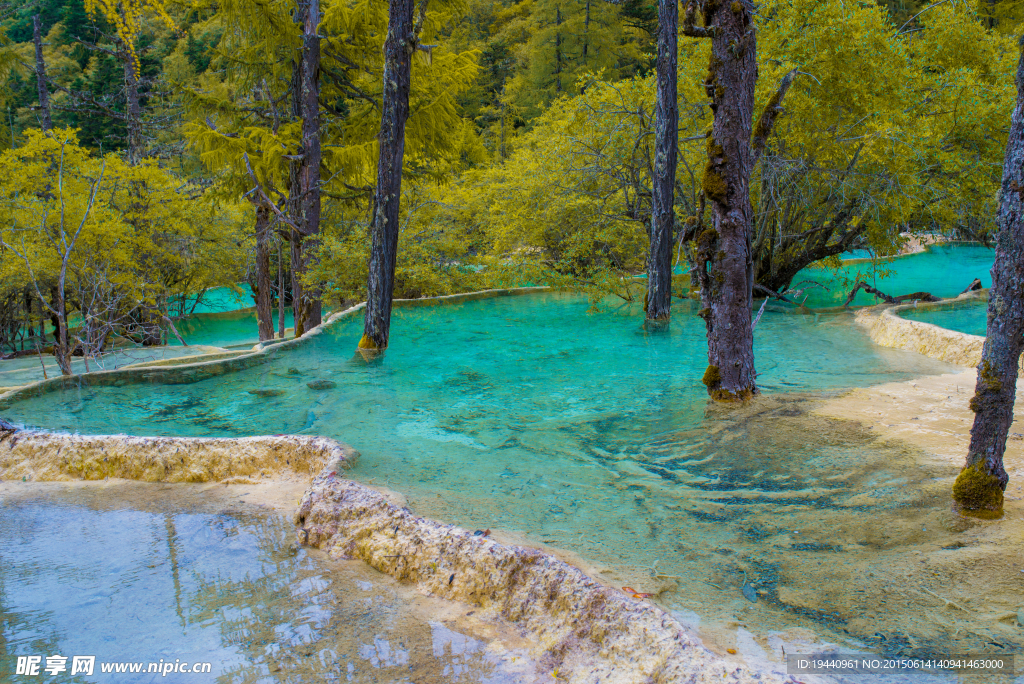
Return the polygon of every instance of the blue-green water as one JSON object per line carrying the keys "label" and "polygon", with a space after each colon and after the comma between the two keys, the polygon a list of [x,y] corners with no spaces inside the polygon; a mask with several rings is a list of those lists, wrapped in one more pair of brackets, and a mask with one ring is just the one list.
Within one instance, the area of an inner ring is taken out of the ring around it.
{"label": "blue-green water", "polygon": [[953,307],[910,309],[901,311],[899,315],[910,320],[914,320],[932,324],[948,329],[973,335],[985,336],[987,332],[987,302],[972,302]]}
{"label": "blue-green water", "polygon": [[195,303],[196,295],[189,296],[185,303],[185,310],[195,314],[216,313],[240,310],[253,307],[255,302],[251,287],[246,282],[238,285],[239,290],[227,287],[212,288],[202,293],[199,304]]}
{"label": "blue-green water", "polygon": [[[255,309],[249,309],[220,313],[211,313],[195,314],[179,320],[175,324],[178,331],[189,345],[207,345],[225,347],[259,342],[258,324]],[[293,312],[290,307],[285,310],[286,329],[294,326]],[[173,335],[169,335],[169,344],[180,345],[179,341]],[[274,313],[274,323],[275,335],[278,328],[277,309]]]}
{"label": "blue-green water", "polygon": [[[929,246],[925,252],[889,259],[879,259],[875,262],[858,262],[847,264],[840,269],[807,268],[798,273],[790,286],[791,290],[804,290],[794,298],[812,308],[819,308],[843,305],[850,291],[858,279],[865,280],[870,285],[894,297],[921,291],[927,291],[938,297],[953,297],[964,291],[975,278],[981,279],[984,288],[991,285],[991,269],[994,258],[994,250],[977,244],[941,244]],[[864,306],[878,303],[875,297],[860,291],[851,306]]]}
{"label": "blue-green water", "polygon": [[[870,645],[909,644],[901,634],[914,634],[914,645],[947,645],[948,634],[921,633],[929,606],[888,599],[880,580],[910,549],[950,545],[962,528],[947,504],[954,469],[923,466],[911,448],[879,442],[860,425],[818,417],[812,412],[821,393],[954,370],[924,356],[874,346],[847,314],[811,316],[766,312],[755,333],[760,386],[770,395],[740,409],[709,406],[700,380],[706,365],[705,327],[687,303],[676,308],[668,332],[645,333],[635,307],[590,315],[582,297],[542,294],[394,311],[391,349],[371,364],[354,354],[362,317],[341,321],[297,348],[276,350],[266,365],[192,384],[83,388],[26,400],[1,409],[8,418],[30,425],[89,433],[235,436],[284,433],[318,434],[345,440],[363,453],[352,477],[399,490],[417,513],[470,527],[509,530],[581,555],[638,589],[674,583],[661,598],[670,607],[695,611],[711,624],[739,620],[757,634],[802,625],[837,640],[855,637]],[[956,646],[970,651],[988,627],[977,624],[955,633]],[[866,626],[847,623],[853,614],[869,610],[879,615]],[[314,379],[334,380],[335,389],[314,391],[305,384]],[[809,605],[796,606],[787,598],[795,588]],[[255,388],[282,390],[277,396],[253,396]],[[750,603],[748,583],[763,593]]]}
{"label": "blue-green water", "polygon": [[[357,562],[333,562],[295,546],[293,526],[288,518],[237,502],[238,492],[212,493],[190,488],[131,483],[89,488],[11,483],[0,488],[0,682],[139,683],[165,682],[209,683],[383,681],[514,683],[534,681],[533,665],[522,653],[477,638],[459,632],[437,601],[421,606],[392,580]],[[210,663],[209,673],[148,673],[149,664]],[[17,657],[42,656],[39,675],[16,675]],[[103,665],[138,662],[143,668],[139,674],[101,672]],[[71,675],[75,656],[94,656],[93,673]],[[49,656],[64,656],[66,670],[55,677],[43,672]]]}

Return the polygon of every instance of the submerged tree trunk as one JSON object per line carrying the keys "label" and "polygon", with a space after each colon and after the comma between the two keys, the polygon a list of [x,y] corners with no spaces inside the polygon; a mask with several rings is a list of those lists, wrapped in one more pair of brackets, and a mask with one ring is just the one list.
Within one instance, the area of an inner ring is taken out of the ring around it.
{"label": "submerged tree trunk", "polygon": [[399,214],[404,147],[405,127],[409,112],[409,95],[411,75],[411,54],[415,45],[413,29],[413,0],[389,0],[389,27],[384,49],[385,58],[383,107],[379,139],[379,156],[377,180],[374,196],[373,222],[371,227],[372,241],[368,280],[368,294],[364,324],[364,334],[359,343],[359,349],[384,350],[388,346],[399,229]]}
{"label": "submerged tree trunk", "polygon": [[44,131],[50,130],[52,126],[48,89],[46,83],[46,75],[42,44],[41,29],[39,16],[37,13],[33,18],[33,39],[35,50],[35,68],[40,116],[40,128]]}
{"label": "submerged tree trunk", "polygon": [[[302,121],[302,162],[299,174],[300,195],[298,205],[302,219],[299,223],[302,233],[301,259],[297,268],[299,277],[308,270],[311,259],[315,258],[319,242],[321,211],[320,165],[322,159],[319,109],[320,79],[320,39],[317,32],[320,18],[319,0],[307,0],[304,16],[301,74],[300,106]],[[298,315],[295,322],[296,336],[300,336],[322,322],[322,304],[319,291],[303,289],[300,303],[301,321]]]}
{"label": "submerged tree trunk", "polygon": [[674,205],[674,191],[676,172],[678,140],[677,66],[678,7],[677,0],[659,0],[659,16],[657,70],[657,90],[655,114],[655,148],[650,246],[648,262],[648,289],[646,301],[646,317],[648,321],[662,321],[670,319],[673,235],[675,222]]}
{"label": "submerged tree trunk", "polygon": [[751,0],[738,0],[732,3],[706,2],[703,6],[703,27],[695,27],[696,1],[688,0],[683,30],[686,35],[710,38],[712,43],[708,72],[704,84],[714,118],[712,130],[707,134],[708,161],[704,172],[702,192],[712,209],[712,226],[700,234],[697,241],[698,262],[695,275],[701,291],[702,307],[700,314],[706,322],[709,365],[703,378],[711,398],[723,401],[747,399],[757,393],[753,346],[752,307],[754,278],[751,245],[752,210],[749,185],[751,173],[777,116],[781,102],[792,80],[792,73],[787,76],[779,90],[770,100],[756,127],[753,123],[754,96],[757,77],[756,28],[753,22],[754,7]]}
{"label": "submerged tree trunk", "polygon": [[263,204],[259,204],[255,207],[256,221],[255,227],[256,241],[256,285],[255,289],[258,329],[260,341],[272,340],[274,336],[274,326],[272,304],[272,288],[270,270],[270,242],[271,238],[270,221],[270,209]]}
{"label": "submerged tree trunk", "polygon": [[1002,461],[1012,420],[1019,361],[1024,345],[1024,50],[1022,50],[1016,77],[1018,94],[1010,125],[1001,189],[994,264],[991,271],[993,282],[989,295],[987,334],[979,367],[975,395],[969,404],[975,416],[966,463],[953,486],[953,496],[963,511],[980,517],[993,518],[1002,516],[1003,494],[1009,479]]}

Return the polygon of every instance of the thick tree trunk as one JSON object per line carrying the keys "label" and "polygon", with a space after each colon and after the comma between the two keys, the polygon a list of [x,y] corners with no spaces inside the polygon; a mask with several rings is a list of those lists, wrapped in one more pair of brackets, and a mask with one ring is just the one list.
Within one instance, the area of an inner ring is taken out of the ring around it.
{"label": "thick tree trunk", "polygon": [[[311,260],[315,257],[319,241],[321,209],[320,168],[322,158],[319,109],[320,77],[320,40],[317,31],[321,14],[318,0],[307,0],[304,16],[301,77],[302,163],[299,176],[300,195],[299,204],[302,219],[299,225],[302,231],[301,261],[299,265],[299,276],[307,271]],[[322,305],[319,292],[315,290],[303,290],[301,301],[301,321],[296,317],[296,337],[322,323]]]}
{"label": "thick tree trunk", "polygon": [[707,138],[708,163],[704,172],[703,191],[712,208],[712,226],[698,238],[704,265],[711,269],[701,284],[702,316],[706,322],[709,364],[704,380],[711,397],[721,400],[746,399],[757,392],[753,350],[750,233],[752,213],[749,191],[749,181],[754,159],[750,143],[753,127],[754,94],[757,76],[756,33],[751,22],[752,9],[749,0],[734,3],[706,3],[704,26],[713,27],[712,50],[705,87],[714,115],[713,127]]}
{"label": "thick tree trunk", "polygon": [[42,43],[40,20],[38,14],[33,17],[33,39],[35,50],[35,67],[40,115],[40,127],[44,132],[52,129],[52,123],[48,89],[46,83],[46,74]]}
{"label": "thick tree trunk", "polygon": [[1012,115],[1005,157],[997,224],[995,260],[991,271],[993,282],[989,295],[987,330],[974,398],[969,402],[975,416],[966,463],[953,486],[954,497],[963,511],[981,517],[998,517],[1002,516],[1003,494],[1009,479],[1002,463],[1009,429],[1012,422],[1019,361],[1024,345],[1024,50],[1022,50],[1016,77],[1018,93],[1016,105]]}
{"label": "thick tree trunk", "polygon": [[388,346],[399,230],[399,218],[405,127],[409,112],[409,96],[411,73],[411,54],[414,48],[413,21],[414,0],[389,0],[389,27],[384,49],[385,58],[383,108],[379,140],[379,156],[377,180],[374,196],[371,255],[369,264],[368,293],[364,325],[364,334],[358,348],[383,351]]}
{"label": "thick tree trunk", "polygon": [[754,10],[752,0],[738,0],[732,3],[706,2],[703,6],[703,27],[694,26],[697,2],[689,0],[683,30],[687,35],[710,38],[712,46],[708,72],[704,84],[714,118],[712,130],[707,135],[708,162],[704,171],[702,191],[712,208],[712,227],[702,232],[697,239],[698,263],[694,274],[701,290],[702,307],[700,314],[706,321],[709,365],[703,378],[711,398],[722,401],[744,400],[757,393],[753,346],[752,310],[754,271],[751,245],[752,211],[749,183],[752,170],[781,109],[780,105],[793,79],[793,72],[786,76],[777,92],[769,101],[756,126],[753,121],[755,87],[757,79],[756,28],[752,21]]}
{"label": "thick tree trunk", "polygon": [[270,209],[261,203],[255,207],[256,221],[255,227],[256,241],[256,280],[255,295],[259,337],[260,341],[272,340],[274,336],[274,326],[272,304],[272,288],[270,270],[270,242],[271,238],[270,221]]}
{"label": "thick tree trunk", "polygon": [[655,150],[650,246],[648,262],[648,290],[646,302],[646,317],[648,321],[662,321],[670,319],[673,238],[674,232],[674,191],[676,172],[678,135],[677,73],[678,0],[659,0],[659,15],[657,73],[657,90],[655,116]]}

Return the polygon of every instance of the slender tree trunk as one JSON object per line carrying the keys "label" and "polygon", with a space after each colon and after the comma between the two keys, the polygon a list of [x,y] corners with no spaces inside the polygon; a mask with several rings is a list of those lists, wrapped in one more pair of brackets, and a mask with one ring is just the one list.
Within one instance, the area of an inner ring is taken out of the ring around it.
{"label": "slender tree trunk", "polygon": [[122,45],[119,54],[123,64],[126,102],[125,111],[127,135],[128,157],[129,164],[134,166],[142,160],[144,151],[141,116],[141,106],[138,85],[139,77],[137,69],[136,57]]}
{"label": "slender tree trunk", "polygon": [[655,112],[655,155],[652,184],[653,193],[648,266],[648,289],[646,301],[646,317],[648,321],[667,321],[670,317],[673,237],[674,231],[674,191],[676,172],[678,137],[677,70],[678,0],[659,0],[659,17],[657,65],[657,90]]}
{"label": "slender tree trunk", "polygon": [[975,416],[966,464],[954,484],[953,493],[962,510],[977,516],[990,518],[1002,516],[1003,494],[1009,479],[1002,463],[1007,437],[1012,422],[1020,355],[1024,349],[1024,49],[1015,75],[1018,94],[1011,120],[1002,179],[994,264],[991,271],[993,282],[989,295],[987,334],[979,367],[975,395],[969,404]]}
{"label": "slender tree trunk", "polygon": [[399,218],[405,127],[409,112],[409,96],[411,73],[411,54],[414,48],[413,20],[414,0],[389,0],[389,28],[384,48],[385,62],[383,79],[384,87],[382,119],[379,137],[379,156],[377,180],[374,196],[374,210],[371,230],[372,242],[368,281],[368,295],[364,325],[364,333],[358,348],[383,351],[388,346],[399,230]]}
{"label": "slender tree trunk", "polygon": [[33,18],[33,40],[35,48],[35,67],[40,115],[40,127],[44,132],[52,129],[52,123],[48,89],[46,83],[46,74],[39,15],[37,13]]}
{"label": "slender tree trunk", "polygon": [[65,293],[66,263],[65,259],[56,285],[51,289],[52,305],[53,310],[52,319],[55,329],[54,355],[62,374],[68,376],[73,374],[71,364],[73,352],[73,347],[70,343],[69,338],[67,311]]}
{"label": "slender tree trunk", "polygon": [[697,241],[698,263],[694,275],[701,288],[702,308],[700,312],[706,323],[709,365],[703,379],[711,397],[720,401],[743,400],[757,393],[753,346],[752,308],[753,262],[751,251],[752,210],[749,185],[751,173],[781,108],[781,102],[793,78],[793,72],[787,75],[776,94],[771,98],[755,128],[753,124],[754,95],[757,77],[756,46],[756,28],[751,20],[755,11],[751,0],[738,0],[732,3],[706,2],[703,7],[703,28],[694,26],[697,2],[688,0],[683,30],[687,35],[710,38],[712,46],[708,72],[704,84],[714,118],[712,129],[707,136],[708,162],[703,176],[702,193],[712,206],[712,227],[702,232]]}
{"label": "slender tree trunk", "polygon": [[[319,109],[320,38],[317,33],[320,17],[319,0],[308,0],[304,17],[301,83],[302,149],[303,158],[299,178],[301,193],[299,204],[302,220],[299,225],[302,230],[302,259],[299,265],[300,278],[308,269],[311,259],[315,257],[319,241],[321,210],[320,167],[322,158]],[[319,292],[315,290],[304,291],[301,304],[302,320],[296,319],[296,337],[322,323],[322,305]]]}
{"label": "slender tree trunk", "polygon": [[278,334],[279,338],[283,339],[285,335],[285,292],[283,276],[283,252],[280,241],[278,243],[278,271],[277,280],[278,286],[277,290],[278,296]]}
{"label": "slender tree trunk", "polygon": [[[562,38],[560,29],[556,29],[555,40],[555,78],[556,92],[562,92],[563,89],[561,76],[562,72],[562,48],[561,50]],[[560,7],[556,7],[556,27],[560,27],[562,23],[562,19],[560,11]]]}
{"label": "slender tree trunk", "polygon": [[[303,307],[304,293],[301,279],[303,259],[302,233],[292,228],[289,232],[289,257],[294,333],[297,338],[301,334],[300,330],[305,318]],[[302,220],[301,211],[302,201],[301,176],[302,163],[293,159],[289,164],[289,195],[287,203],[289,215],[293,217],[295,224],[301,227]],[[302,60],[301,55],[299,61],[294,63],[291,86],[292,114],[297,118],[301,118]]]}
{"label": "slender tree trunk", "polygon": [[[583,37],[582,60],[582,64],[585,68],[588,63],[589,37],[589,27],[591,19],[591,0],[586,0],[585,7],[585,17]],[[678,25],[678,15],[675,20],[675,24]],[[659,2],[659,14],[660,12],[660,4]]]}
{"label": "slender tree trunk", "polygon": [[256,242],[256,282],[255,295],[259,337],[260,341],[272,340],[274,336],[274,326],[272,304],[272,286],[271,282],[269,244],[271,239],[270,222],[270,209],[262,204],[255,206],[256,222],[255,226]]}

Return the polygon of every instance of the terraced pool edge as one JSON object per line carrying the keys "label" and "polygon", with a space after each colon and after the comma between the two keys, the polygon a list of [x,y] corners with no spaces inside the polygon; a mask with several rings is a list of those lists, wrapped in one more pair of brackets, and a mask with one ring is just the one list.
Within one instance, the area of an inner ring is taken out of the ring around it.
{"label": "terraced pool edge", "polygon": [[237,439],[107,436],[84,436],[0,429],[0,477],[30,477],[37,481],[119,477],[156,482],[201,482],[217,480],[230,484],[287,472],[307,476],[319,469],[294,515],[299,541],[325,550],[333,557],[358,558],[374,568],[435,597],[469,604],[513,624],[532,636],[546,665],[553,668],[561,682],[593,682],[596,676],[607,682],[730,682],[771,684],[797,681],[790,676],[758,671],[713,654],[667,612],[596,582],[579,569],[539,550],[502,544],[464,529],[423,518],[390,503],[383,494],[339,476],[342,469],[351,466],[358,454],[348,446],[327,438],[296,436],[253,437]]}
{"label": "terraced pool edge", "polygon": [[[855,321],[866,329],[872,342],[881,346],[914,352],[963,367],[976,367],[980,363],[985,337],[955,331],[932,324],[902,318],[898,313],[912,309],[936,309],[947,308],[973,301],[987,299],[988,291],[982,290],[965,294],[955,298],[932,303],[915,303],[895,305],[880,305],[861,309],[856,316]],[[1019,371],[1019,377],[1024,377],[1024,364]]]}

